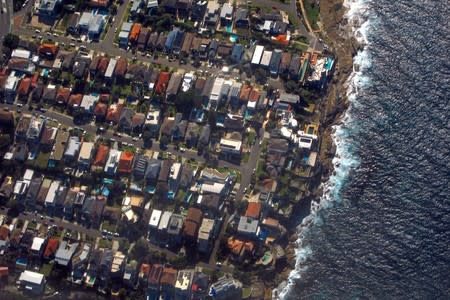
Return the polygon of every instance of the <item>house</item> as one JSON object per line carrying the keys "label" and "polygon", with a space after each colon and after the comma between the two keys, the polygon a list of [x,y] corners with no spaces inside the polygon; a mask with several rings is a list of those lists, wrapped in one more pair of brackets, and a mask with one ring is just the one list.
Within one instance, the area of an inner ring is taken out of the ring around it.
{"label": "house", "polygon": [[197,0],[195,1],[193,1],[191,9],[191,19],[193,22],[197,21],[199,22],[203,20],[206,10],[208,1]]}
{"label": "house", "polygon": [[39,16],[40,15],[44,17],[44,16],[55,17],[57,13],[57,11],[61,4],[61,1],[57,0],[46,0],[48,1],[44,1],[40,2],[38,9]]}
{"label": "house", "polygon": [[88,264],[86,270],[86,271],[83,276],[84,280],[83,280],[87,287],[92,287],[96,284],[97,280],[97,275],[98,277],[100,263],[103,255],[104,249],[96,249],[94,250],[93,250],[92,254],[89,258]]}
{"label": "house", "polygon": [[271,60],[272,55],[272,51],[269,51],[265,50],[262,55],[261,60],[259,65],[264,68],[268,68]]}
{"label": "house", "polygon": [[182,165],[181,163],[175,162],[172,166],[170,172],[168,182],[168,198],[173,200],[178,190],[178,183],[181,175]]}
{"label": "house", "polygon": [[123,151],[121,154],[117,170],[119,173],[126,174],[131,174],[132,166],[134,155],[134,153],[130,151]]}
{"label": "house", "polygon": [[150,265],[150,269],[149,269],[147,285],[148,289],[152,296],[157,297],[153,299],[158,299],[159,295],[160,285],[160,280],[163,270],[163,266],[159,264],[152,264],[154,265]]}
{"label": "house", "polygon": [[131,123],[131,131],[135,133],[137,133],[141,131],[145,123],[146,118],[145,114],[141,113],[135,113],[132,118]]}
{"label": "house", "polygon": [[127,131],[131,131],[132,127],[132,119],[135,113],[135,110],[127,107],[124,107],[121,112],[118,123],[118,127],[122,130]]}
{"label": "house", "polygon": [[54,146],[49,158],[49,165],[53,165],[59,162],[63,157],[68,139],[69,139],[69,133],[65,131],[61,130],[58,130],[56,136]]}
{"label": "house", "polygon": [[208,109],[216,110],[219,104],[221,92],[222,87],[224,83],[224,78],[218,77],[214,80],[213,86],[210,93],[209,98],[209,100],[207,108]]}
{"label": "house", "polygon": [[164,46],[164,52],[167,53],[171,53],[172,51],[172,47],[174,42],[177,37],[178,36],[184,34],[176,27],[175,27],[168,33]]}
{"label": "house", "polygon": [[150,159],[148,162],[147,167],[145,173],[145,177],[149,185],[153,184],[154,185],[156,186],[156,183],[159,178],[160,171],[161,167],[162,164],[160,160],[154,159]]}
{"label": "house", "polygon": [[208,1],[206,11],[205,17],[203,22],[205,26],[210,26],[214,28],[215,28],[219,18],[219,14],[220,6],[218,2],[214,1]]}
{"label": "house", "polygon": [[139,36],[137,40],[137,44],[138,50],[142,51],[146,50],[145,49],[151,33],[149,28],[143,27],[145,28],[142,28],[139,34]]}
{"label": "house", "polygon": [[194,300],[200,300],[205,299],[207,298],[209,283],[209,277],[207,274],[197,271],[196,271],[192,280],[191,287],[191,299]]}
{"label": "house", "polygon": [[220,152],[221,156],[231,158],[239,158],[241,154],[242,144],[242,140],[233,138],[229,137],[231,138],[221,138],[220,141]]}
{"label": "house", "polygon": [[128,39],[130,43],[134,43],[137,42],[142,26],[140,23],[134,23],[131,29]]}
{"label": "house", "polygon": [[157,41],[156,42],[155,49],[159,51],[163,51],[166,42],[167,36],[162,32],[161,32],[158,37]]}
{"label": "house", "polygon": [[187,128],[185,136],[185,142],[187,147],[190,148],[194,147],[197,145],[202,127],[196,123],[194,122],[189,122]]}
{"label": "house", "polygon": [[201,207],[202,211],[206,213],[211,216],[218,215],[222,208],[222,203],[220,199],[220,195],[211,193],[206,193],[208,194],[202,194],[198,196],[197,200],[197,204]]}
{"label": "house", "polygon": [[214,241],[215,220],[206,218],[204,218],[199,229],[198,237],[197,241],[198,245],[198,251],[201,253],[205,254],[209,254]]}
{"label": "house", "polygon": [[44,201],[45,207],[49,208],[53,208],[55,205],[55,199],[57,191],[59,188],[61,184],[61,182],[57,180],[53,180],[55,181],[52,181],[49,187]]}
{"label": "house", "polygon": [[119,58],[117,61],[116,66],[114,70],[114,76],[117,78],[121,79],[125,77],[125,75],[127,68],[127,64],[128,66],[127,60],[123,58]]}
{"label": "house", "polygon": [[220,300],[233,299],[241,299],[242,295],[242,283],[238,281],[229,275],[225,275],[220,278],[210,286],[209,295],[212,295],[214,299]]}
{"label": "house", "polygon": [[122,279],[125,286],[131,288],[135,288],[137,285],[138,274],[137,273],[137,261],[133,260],[126,264],[124,274]]}
{"label": "house", "polygon": [[166,91],[167,85],[170,79],[170,73],[166,72],[161,72],[159,75],[159,77],[155,87],[155,93],[160,94],[164,93]]}
{"label": "house", "polygon": [[170,211],[164,211],[160,219],[158,226],[158,232],[160,236],[160,239],[162,239],[166,236],[166,232],[169,225],[170,220],[173,213]]}
{"label": "house", "polygon": [[98,276],[100,280],[100,282],[98,290],[101,291],[103,286],[110,279],[112,262],[113,262],[113,250],[109,249],[104,249],[103,253],[98,266]]}
{"label": "house", "polygon": [[261,208],[262,210],[261,202],[249,202],[244,216],[255,219],[259,219],[261,214]]}
{"label": "house", "polygon": [[183,43],[181,48],[181,52],[180,53],[185,56],[189,56],[189,55],[191,51],[191,45],[195,35],[193,34],[195,33],[187,32],[185,35]]}
{"label": "house", "polygon": [[88,170],[90,167],[94,152],[94,143],[92,142],[83,142],[81,146],[81,147],[78,158],[78,168],[82,170]]}
{"label": "house", "polygon": [[88,259],[90,255],[91,251],[91,245],[84,243],[79,249],[73,256],[72,259],[72,265],[70,277],[70,281],[73,283],[79,284],[79,286],[82,282],[83,276],[87,268]]}
{"label": "house", "polygon": [[37,258],[41,258],[44,252],[46,245],[46,239],[38,237],[34,237],[33,240],[30,250],[31,250],[30,253],[31,255]]}
{"label": "house", "polygon": [[38,193],[35,199],[35,204],[38,206],[43,208],[45,203],[46,197],[50,187],[52,180],[48,178],[44,178],[42,182]]}
{"label": "house", "polygon": [[95,76],[97,72],[98,66],[101,59],[101,57],[99,56],[93,56],[93,57],[89,66],[89,74],[90,72],[91,76]]}
{"label": "house", "polygon": [[201,210],[197,208],[192,207],[188,209],[188,214],[185,221],[183,233],[186,241],[192,243],[193,241],[193,243],[197,242],[197,240],[198,230],[201,224],[202,218],[202,212]]}
{"label": "house", "polygon": [[84,79],[87,72],[88,68],[90,64],[90,59],[79,56],[75,59],[75,61],[72,67],[72,73],[76,79],[84,80],[82,79]]}
{"label": "house", "polygon": [[118,123],[119,119],[121,115],[122,110],[124,106],[122,103],[114,103],[109,106],[106,116],[106,120],[107,122]]}
{"label": "house", "polygon": [[97,102],[100,96],[92,94],[90,95],[83,95],[82,101],[81,102],[79,106],[80,108],[84,109],[84,111],[88,113],[92,113],[94,109],[96,101]]}
{"label": "house", "polygon": [[160,288],[161,296],[165,299],[171,299],[172,296],[175,290],[175,286],[177,278],[177,270],[173,268],[165,266],[163,269],[162,274],[160,278]]}
{"label": "house", "polygon": [[192,269],[187,269],[183,270],[179,270],[178,275],[176,278],[175,287],[175,299],[190,299],[191,286],[195,271]]}
{"label": "house", "polygon": [[122,152],[118,150],[114,149],[110,149],[108,158],[105,165],[104,172],[107,174],[111,175],[115,175],[116,174],[120,159]]}
{"label": "house", "polygon": [[94,117],[95,115],[96,121],[101,121],[105,119],[108,109],[107,105],[106,103],[98,102],[95,106],[93,112]]}
{"label": "house", "polygon": [[162,211],[161,210],[153,209],[149,222],[149,228],[152,229],[157,229],[162,215]]}
{"label": "house", "polygon": [[96,198],[92,196],[85,199],[82,209],[82,214],[81,218],[84,223],[88,226],[90,226],[94,228],[98,228],[101,222],[103,215],[104,208],[106,204],[106,198],[98,194]]}
{"label": "house", "polygon": [[252,218],[244,216],[241,216],[239,220],[237,231],[239,234],[245,237],[250,238],[256,238],[259,232],[259,220]]}
{"label": "house", "polygon": [[109,63],[106,70],[104,74],[105,79],[111,81],[113,77],[113,73],[117,63],[117,59],[111,58],[109,61]]}
{"label": "house", "polygon": [[123,275],[125,270],[126,257],[122,252],[118,251],[116,251],[113,256],[112,262],[111,265],[111,270],[110,277],[113,278],[122,278]]}
{"label": "house", "polygon": [[25,197],[24,204],[28,207],[33,207],[35,203],[35,201],[41,187],[42,181],[43,181],[41,177],[36,177],[32,179],[29,185],[27,193]]}
{"label": "house", "polygon": [[105,145],[99,145],[97,149],[97,151],[94,160],[92,161],[92,165],[93,169],[99,169],[103,170],[104,167],[106,163],[108,157],[109,147]]}
{"label": "house", "polygon": [[236,12],[235,19],[235,26],[238,28],[248,29],[249,27],[249,23],[248,10],[244,8],[238,8]]}
{"label": "house", "polygon": [[179,30],[176,34],[171,47],[171,50],[174,54],[179,55],[183,45],[185,34],[184,32],[180,31]]}
{"label": "house", "polygon": [[11,176],[7,176],[0,187],[0,198],[2,198],[7,201],[8,201],[11,196],[13,192],[13,188],[14,184],[13,178]]}
{"label": "house", "polygon": [[31,78],[25,77],[27,78],[23,78],[20,82],[17,89],[17,94],[20,100],[25,101],[29,98],[28,97],[31,85]]}
{"label": "house", "polygon": [[71,94],[69,98],[69,100],[68,104],[69,108],[75,108],[79,107],[82,101],[83,95],[81,94]]}
{"label": "house", "polygon": [[37,117],[33,116],[31,118],[29,127],[26,134],[27,138],[27,140],[30,144],[34,144],[38,142],[40,140],[43,129],[45,126],[45,120],[43,120]]}
{"label": "house", "polygon": [[[25,73],[30,75],[34,73],[36,69],[36,66],[31,62],[27,59],[19,58],[10,58],[8,62],[8,69],[11,70]],[[13,74],[7,77],[7,82],[5,86],[5,90],[10,90],[13,83],[17,85],[16,81],[19,79],[13,75],[15,74]]]}
{"label": "house", "polygon": [[80,148],[81,144],[80,140],[78,136],[71,136],[69,139],[67,146],[67,147],[64,153],[64,157],[66,160],[70,160],[73,161],[78,155]]}
{"label": "house", "polygon": [[301,65],[301,59],[300,55],[293,55],[289,67],[289,78],[292,80],[298,80],[299,76],[300,69]]}
{"label": "house", "polygon": [[55,238],[50,238],[48,241],[43,254],[43,258],[49,260],[53,259],[59,247],[59,239]]}
{"label": "house", "polygon": [[169,81],[168,82],[166,92],[166,99],[169,101],[173,99],[178,93],[178,91],[180,87],[182,81],[183,75],[179,73],[173,73],[171,76]]}
{"label": "house", "polygon": [[272,56],[269,65],[269,71],[271,76],[276,77],[278,76],[279,65],[280,65],[283,51],[279,50],[275,50],[272,52]]}
{"label": "house", "polygon": [[76,251],[79,245],[80,244],[76,242],[74,243],[67,242],[69,241],[61,240],[63,241],[60,241],[58,249],[55,254],[55,262],[59,264],[58,265],[66,267],[70,265],[72,258],[72,257]]}
{"label": "house", "polygon": [[60,87],[57,91],[55,101],[59,104],[67,104],[69,100],[70,92],[71,92],[70,88]]}
{"label": "house", "polygon": [[37,51],[38,51],[39,56],[46,58],[51,60],[55,58],[58,50],[58,48],[55,44],[45,43],[44,43],[39,46]]}
{"label": "house", "polygon": [[233,6],[229,3],[227,2],[223,4],[223,5],[220,12],[220,20],[221,26],[228,26],[232,24],[233,18]]}
{"label": "house", "polygon": [[259,65],[261,61],[264,51],[264,46],[260,45],[256,45],[255,50],[254,50],[251,62],[252,65]]}
{"label": "house", "polygon": [[24,270],[21,274],[18,281],[20,286],[28,291],[33,294],[37,295],[41,295],[44,293],[46,282],[45,278],[43,274],[34,272],[28,270]]}
{"label": "house", "polygon": [[168,239],[168,243],[172,246],[179,244],[181,240],[182,234],[183,225],[184,221],[182,216],[178,214],[172,214],[170,218],[168,226],[166,231],[169,238]]}
{"label": "house", "polygon": [[155,49],[159,34],[155,31],[150,34],[150,35],[147,42],[146,47],[148,50],[153,51]]}
{"label": "house", "polygon": [[231,60],[235,63],[240,63],[244,52],[244,48],[243,45],[239,44],[234,44],[234,45],[232,49],[231,56]]}
{"label": "house", "polygon": [[100,76],[104,76],[109,65],[110,59],[111,58],[105,57],[101,57],[98,63],[97,70],[97,71]]}
{"label": "house", "polygon": [[46,102],[47,103],[53,104],[55,100],[57,91],[56,86],[52,84],[50,84],[44,88],[42,96],[42,101]]}
{"label": "house", "polygon": [[137,155],[134,161],[133,170],[133,176],[137,179],[143,178],[144,177],[146,172],[149,159],[147,156],[143,155]]}

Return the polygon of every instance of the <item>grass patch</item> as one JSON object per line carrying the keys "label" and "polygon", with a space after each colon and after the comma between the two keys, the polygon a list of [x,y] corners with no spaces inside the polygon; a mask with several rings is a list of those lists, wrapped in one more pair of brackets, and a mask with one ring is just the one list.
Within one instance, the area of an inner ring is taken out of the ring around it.
{"label": "grass patch", "polygon": [[317,23],[319,19],[319,16],[320,10],[318,6],[314,6],[312,2],[310,0],[306,0],[305,2],[304,0],[304,6],[306,13],[306,17],[307,17],[310,24],[313,28],[317,29]]}
{"label": "grass patch", "polygon": [[43,264],[40,269],[40,273],[42,273],[45,277],[49,277],[51,273],[53,266],[53,264],[45,263],[47,264]]}
{"label": "grass patch", "polygon": [[101,226],[102,230],[106,230],[111,232],[115,232],[116,230],[116,225],[114,224],[112,224],[108,221],[104,221]]}
{"label": "grass patch", "polygon": [[47,169],[48,165],[48,161],[51,153],[49,153],[39,152],[39,153],[35,159],[33,165],[37,168],[43,170]]}
{"label": "grass patch", "polygon": [[293,13],[288,13],[288,17],[289,21],[293,26],[297,28],[299,27],[299,23],[297,19]]}
{"label": "grass patch", "polygon": [[33,230],[36,229],[37,225],[37,223],[33,222],[29,222],[27,226],[27,229]]}
{"label": "grass patch", "polygon": [[98,247],[100,248],[104,248],[109,249],[112,247],[112,242],[108,240],[102,239],[100,239],[98,243]]}
{"label": "grass patch", "polygon": [[252,289],[248,287],[247,288],[243,288],[242,291],[242,299],[246,299],[250,297],[251,295]]}

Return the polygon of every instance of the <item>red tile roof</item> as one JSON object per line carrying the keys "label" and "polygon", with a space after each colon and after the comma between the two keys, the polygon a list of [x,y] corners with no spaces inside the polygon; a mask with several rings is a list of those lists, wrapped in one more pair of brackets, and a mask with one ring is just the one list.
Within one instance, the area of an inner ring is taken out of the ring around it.
{"label": "red tile roof", "polygon": [[102,57],[99,61],[97,68],[98,72],[100,72],[101,75],[104,75],[108,66],[109,62],[110,59],[106,57]]}
{"label": "red tile roof", "polygon": [[17,89],[17,92],[19,96],[24,96],[28,95],[30,89],[31,83],[31,79],[29,78],[25,78],[20,81],[20,82]]}
{"label": "red tile roof", "polygon": [[110,94],[101,94],[99,98],[99,101],[104,103],[108,103],[110,98]]}
{"label": "red tile roof", "polygon": [[240,100],[243,101],[247,101],[249,98],[250,94],[252,90],[252,87],[248,85],[243,85],[240,92]]}
{"label": "red tile roof", "polygon": [[250,94],[248,100],[248,101],[252,102],[256,102],[258,101],[260,96],[260,92],[258,90],[254,89],[250,92]]}
{"label": "red tile roof", "polygon": [[56,252],[59,246],[59,240],[55,238],[50,238],[44,252],[44,257],[48,258],[55,255]]}
{"label": "red tile roof", "polygon": [[110,105],[108,109],[106,117],[106,121],[111,122],[115,122],[116,124],[119,120],[123,106],[123,104],[118,104],[116,105]]}
{"label": "red tile roof", "polygon": [[0,240],[4,240],[8,239],[9,235],[9,231],[7,226],[5,225],[1,227],[0,228]]}
{"label": "red tile roof", "polygon": [[38,53],[42,55],[50,55],[55,56],[57,52],[57,47],[55,44],[43,43],[45,44],[41,44],[38,48]]}
{"label": "red tile roof", "polygon": [[100,145],[97,150],[97,152],[94,160],[92,164],[93,166],[102,167],[105,165],[108,155],[109,151],[109,147],[108,147],[104,145]]}
{"label": "red tile roof", "polygon": [[121,58],[117,60],[116,66],[114,72],[115,75],[120,77],[124,77],[127,69],[127,63],[126,59],[122,58]]}
{"label": "red tile roof", "polygon": [[72,94],[71,96],[70,94],[68,105],[73,107],[74,105],[78,105],[78,107],[81,103],[83,96],[82,94]]}
{"label": "red tile roof", "polygon": [[168,72],[161,72],[158,79],[157,84],[156,82],[155,92],[160,94],[164,93],[167,87],[167,85],[170,79],[170,73]]}
{"label": "red tile roof", "polygon": [[131,31],[129,35],[129,41],[132,42],[136,41],[137,40],[142,27],[143,26],[139,23],[134,23],[131,29]]}
{"label": "red tile roof", "polygon": [[110,0],[90,0],[89,3],[90,6],[95,7],[106,7],[104,8],[108,7],[109,1]]}
{"label": "red tile roof", "polygon": [[130,151],[123,151],[121,155],[118,167],[118,171],[122,173],[131,173],[133,159],[134,157],[134,153]]}
{"label": "red tile roof", "polygon": [[259,218],[261,211],[261,203],[259,202],[249,202],[248,205],[245,215],[247,217],[249,217],[257,219]]}
{"label": "red tile roof", "polygon": [[36,87],[37,82],[39,78],[39,72],[36,72],[32,77],[31,84],[33,88]]}

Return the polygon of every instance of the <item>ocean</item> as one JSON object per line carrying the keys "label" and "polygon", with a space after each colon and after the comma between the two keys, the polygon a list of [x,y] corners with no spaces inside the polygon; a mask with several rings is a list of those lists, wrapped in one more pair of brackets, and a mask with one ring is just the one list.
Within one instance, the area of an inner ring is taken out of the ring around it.
{"label": "ocean", "polygon": [[365,45],[354,59],[354,71],[348,82],[348,95],[350,106],[341,123],[335,126],[333,138],[338,148],[334,162],[335,172],[324,186],[324,192],[319,204],[313,206],[311,215],[305,218],[299,228],[296,270],[291,273],[288,286],[279,289],[282,300],[301,299],[450,299],[450,62],[450,6],[447,0],[356,0],[345,2],[348,17],[356,38]]}

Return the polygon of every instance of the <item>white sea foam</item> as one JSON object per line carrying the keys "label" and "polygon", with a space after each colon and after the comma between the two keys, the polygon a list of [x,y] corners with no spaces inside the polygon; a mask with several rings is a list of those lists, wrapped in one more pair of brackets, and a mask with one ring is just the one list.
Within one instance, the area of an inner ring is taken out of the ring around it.
{"label": "white sea foam", "polygon": [[327,182],[323,184],[323,194],[319,202],[313,201],[311,205],[311,214],[304,218],[298,229],[297,249],[295,250],[296,256],[296,267],[290,274],[287,283],[284,283],[274,290],[273,299],[284,299],[289,298],[294,299],[288,296],[293,289],[296,280],[301,280],[301,275],[307,268],[307,260],[313,254],[310,246],[306,244],[305,237],[312,226],[320,225],[323,221],[320,212],[321,210],[328,209],[341,201],[340,194],[350,172],[358,166],[359,162],[354,152],[356,146],[353,137],[358,129],[356,120],[352,120],[352,107],[358,106],[358,94],[370,84],[370,77],[366,75],[371,66],[371,57],[367,47],[370,45],[369,34],[373,25],[376,24],[376,17],[370,9],[370,0],[347,0],[343,3],[347,10],[345,16],[349,22],[352,31],[359,43],[365,45],[364,49],[358,52],[354,59],[354,71],[348,79],[346,83],[347,87],[347,95],[349,102],[349,106],[346,112],[342,118],[340,124],[333,126],[333,132],[332,137],[336,146],[336,152],[332,162],[334,167],[334,172]]}

